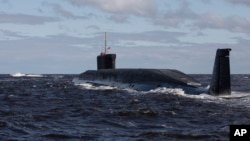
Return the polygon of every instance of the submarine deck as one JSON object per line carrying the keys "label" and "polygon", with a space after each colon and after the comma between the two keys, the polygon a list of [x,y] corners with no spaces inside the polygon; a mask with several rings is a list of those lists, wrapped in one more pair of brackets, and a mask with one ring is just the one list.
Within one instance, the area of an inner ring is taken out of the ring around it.
{"label": "submarine deck", "polygon": [[184,73],[177,70],[171,69],[102,69],[98,70],[88,70],[85,72],[80,74],[79,79],[84,80],[94,81],[98,80],[99,81],[103,80],[114,81],[120,83],[134,83],[138,84],[140,83],[145,84],[145,83],[149,84],[153,84],[158,83],[159,85],[162,83],[166,83],[176,85],[182,85],[191,86],[195,87],[200,86],[200,83],[196,80],[190,76]]}

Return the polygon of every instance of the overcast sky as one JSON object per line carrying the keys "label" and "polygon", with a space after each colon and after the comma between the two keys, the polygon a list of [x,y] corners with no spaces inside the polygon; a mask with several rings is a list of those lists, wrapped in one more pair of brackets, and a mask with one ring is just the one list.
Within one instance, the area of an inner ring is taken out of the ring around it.
{"label": "overcast sky", "polygon": [[117,58],[116,63],[118,68],[160,68],[177,69],[187,73],[203,73],[210,74],[213,68],[215,53],[217,48],[232,48],[231,56],[231,73],[250,73],[250,0],[52,0],[0,0],[0,73],[13,73],[17,72],[28,73],[58,73],[77,74],[89,69],[96,69],[96,57],[104,48],[104,32],[107,32],[107,42],[111,49],[108,53],[117,53]]}

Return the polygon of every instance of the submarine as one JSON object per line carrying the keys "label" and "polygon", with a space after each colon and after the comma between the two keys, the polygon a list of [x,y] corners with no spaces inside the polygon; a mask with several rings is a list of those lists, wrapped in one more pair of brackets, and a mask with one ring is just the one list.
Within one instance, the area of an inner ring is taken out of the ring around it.
{"label": "submarine", "polygon": [[[72,81],[76,84],[90,83],[95,85],[99,85],[110,86],[121,88],[129,88],[140,91],[147,91],[161,87],[172,88],[181,88],[187,93],[197,94],[202,92],[199,91],[201,87],[201,83],[190,76],[178,70],[172,69],[155,69],[133,68],[124,68],[116,69],[116,54],[106,54],[106,36],[105,38],[105,52],[103,52],[97,56],[97,70],[88,70],[82,73],[76,78]],[[229,59],[231,48],[224,48],[222,49],[217,49],[211,81],[209,89],[206,89],[209,94],[218,96],[221,95],[231,95],[231,88],[230,65],[230,57]]]}

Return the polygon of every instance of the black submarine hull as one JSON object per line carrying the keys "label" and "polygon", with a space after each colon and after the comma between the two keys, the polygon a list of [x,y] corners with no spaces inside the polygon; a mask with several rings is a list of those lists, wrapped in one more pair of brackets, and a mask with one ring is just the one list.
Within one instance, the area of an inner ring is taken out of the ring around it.
{"label": "black submarine hull", "polygon": [[80,74],[78,78],[73,80],[74,84],[92,83],[92,84],[112,86],[122,88],[131,88],[137,90],[146,91],[160,87],[175,88],[179,88],[183,89],[187,93],[197,94],[200,93],[208,93],[212,95],[231,95],[231,84],[230,67],[230,63],[229,59],[231,48],[226,48],[224,49],[218,49],[216,53],[214,67],[213,71],[212,78],[209,89],[202,88],[200,83],[190,76],[180,71],[171,69],[116,69],[115,64],[116,54],[102,54],[97,57],[97,70],[88,70],[85,72]]}
{"label": "black submarine hull", "polygon": [[190,76],[185,74],[184,73],[177,70],[169,69],[101,69],[99,70],[88,70],[85,72],[80,74],[78,79],[74,81],[77,84],[86,83],[90,83],[100,85],[104,85],[117,87],[122,88],[130,88],[136,90],[142,91],[146,91],[160,87],[175,88],[181,88],[187,91],[198,87],[202,85],[196,80]]}

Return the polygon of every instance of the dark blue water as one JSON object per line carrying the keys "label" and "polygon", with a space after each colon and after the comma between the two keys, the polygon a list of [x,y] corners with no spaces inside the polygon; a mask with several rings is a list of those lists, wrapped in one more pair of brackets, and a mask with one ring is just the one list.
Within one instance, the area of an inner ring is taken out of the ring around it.
{"label": "dark blue water", "polygon": [[[195,95],[186,94],[180,89],[158,89],[146,92],[142,92],[105,87],[97,87],[88,85],[84,86],[76,86],[72,83],[72,79],[77,75],[45,75],[41,78],[23,77],[25,78],[15,78],[8,75],[0,75],[0,140],[65,140],[95,140],[108,141],[117,140],[121,141],[134,140],[193,140],[229,140],[229,125],[234,124],[250,124],[250,75],[232,75],[232,84],[233,94],[229,97],[216,97],[205,94]],[[211,79],[210,75],[192,75],[206,87]]]}

